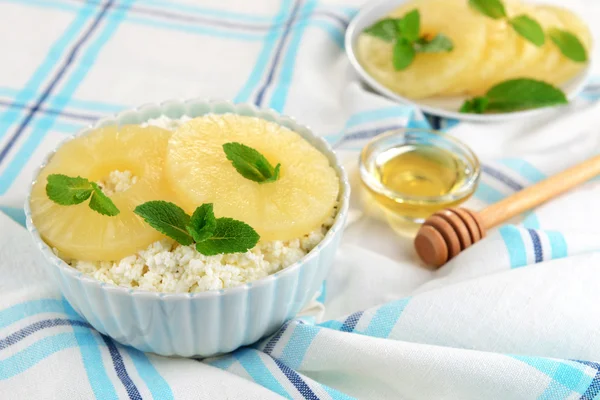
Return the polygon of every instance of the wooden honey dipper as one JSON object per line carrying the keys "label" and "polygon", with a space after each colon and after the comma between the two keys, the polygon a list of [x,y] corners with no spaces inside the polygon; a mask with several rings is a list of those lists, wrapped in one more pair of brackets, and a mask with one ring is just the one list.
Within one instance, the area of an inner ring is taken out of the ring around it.
{"label": "wooden honey dipper", "polygon": [[509,197],[478,212],[462,208],[451,208],[437,212],[427,219],[418,231],[414,241],[415,248],[420,258],[428,265],[435,267],[439,267],[468,247],[483,238],[488,230],[515,216],[543,203],[600,174],[600,156],[597,156],[522,190]]}

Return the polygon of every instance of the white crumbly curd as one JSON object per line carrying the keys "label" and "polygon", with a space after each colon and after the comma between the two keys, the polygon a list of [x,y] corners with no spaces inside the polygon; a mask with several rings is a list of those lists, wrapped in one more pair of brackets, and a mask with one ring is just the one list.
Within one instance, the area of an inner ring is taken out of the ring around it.
{"label": "white crumbly curd", "polygon": [[135,184],[137,182],[138,178],[132,174],[132,172],[127,170],[125,171],[113,170],[115,171],[110,172],[108,177],[102,180],[96,182],[102,190],[105,195],[110,196],[116,193],[125,191]]}
{"label": "white crumbly curd", "polygon": [[[333,223],[338,208],[335,208],[331,217],[319,228],[297,239],[282,241],[259,242],[255,247],[243,253],[226,254],[207,256],[198,253],[193,246],[183,246],[170,239],[166,239],[153,243],[145,249],[118,261],[93,262],[78,260],[64,260],[70,265],[80,271],[100,281],[130,288],[169,293],[199,292],[233,287],[260,279],[288,267],[301,259],[320,243]],[[128,171],[113,171],[105,181],[98,183],[108,195],[126,190],[138,180]],[[176,120],[163,117],[150,121],[146,124],[172,130],[191,118],[186,117]]]}
{"label": "white crumbly curd", "polygon": [[114,262],[92,262],[76,260],[65,260],[73,267],[101,281],[129,288],[134,288],[152,291],[176,293],[195,292],[228,288],[240,285],[260,279],[285,268],[300,260],[322,240],[333,222],[332,217],[320,228],[301,238],[288,241],[259,242],[254,248],[244,253],[224,254],[212,256],[205,256],[196,251],[193,246],[183,246],[169,239],[158,241],[135,254]]}

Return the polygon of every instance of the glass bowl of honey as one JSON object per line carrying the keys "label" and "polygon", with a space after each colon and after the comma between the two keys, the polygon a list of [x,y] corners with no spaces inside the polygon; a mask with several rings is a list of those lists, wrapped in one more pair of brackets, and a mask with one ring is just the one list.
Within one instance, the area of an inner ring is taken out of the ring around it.
{"label": "glass bowl of honey", "polygon": [[410,223],[420,224],[432,214],[442,209],[455,206],[462,203],[472,196],[477,186],[480,176],[480,166],[478,158],[470,148],[457,139],[443,133],[431,130],[406,128],[386,132],[372,139],[362,150],[359,167],[360,175],[365,187],[373,199],[385,208],[386,214],[392,213],[395,217]]}

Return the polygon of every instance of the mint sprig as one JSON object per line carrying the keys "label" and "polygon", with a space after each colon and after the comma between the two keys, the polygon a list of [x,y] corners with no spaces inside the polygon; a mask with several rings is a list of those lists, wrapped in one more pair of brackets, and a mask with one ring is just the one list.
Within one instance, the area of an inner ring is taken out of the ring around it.
{"label": "mint sprig", "polygon": [[568,103],[566,96],[561,90],[545,82],[531,79],[521,78],[502,82],[492,87],[485,95],[468,100],[461,107],[460,112],[481,114],[488,111],[507,112],[520,110],[554,106]]}
{"label": "mint sprig", "polygon": [[491,18],[496,19],[501,19],[507,16],[505,8],[503,3],[499,0],[469,0],[469,5],[476,10],[485,15]]}
{"label": "mint sprig", "polygon": [[402,20],[393,18],[386,18],[377,22],[371,26],[365,29],[364,32],[368,34],[379,38],[385,41],[389,42],[393,42],[399,34],[400,30],[399,23]]}
{"label": "mint sprig", "polygon": [[94,182],[90,182],[93,189],[90,200],[89,207],[93,210],[103,215],[110,216],[114,216],[118,215],[120,211],[118,209],[109,197],[104,194],[99,186]]}
{"label": "mint sprig", "polygon": [[430,39],[427,35],[420,36],[420,13],[418,9],[414,9],[403,16],[403,18],[387,18],[377,22],[363,31],[366,34],[377,37],[385,41],[394,43],[392,55],[392,62],[395,70],[404,70],[410,66],[418,53],[429,53],[448,52],[453,50],[453,45],[451,39],[441,33]]}
{"label": "mint sprig", "polygon": [[274,168],[265,157],[255,149],[240,143],[234,142],[223,144],[223,149],[228,160],[230,160],[235,169],[245,178],[262,184],[276,181],[279,177],[281,164],[277,164]]}
{"label": "mint sprig", "polygon": [[406,39],[400,38],[395,44],[393,50],[393,65],[396,70],[403,70],[407,68],[413,61],[416,55],[416,52],[414,48],[413,44]]}
{"label": "mint sprig", "polygon": [[564,56],[576,62],[584,63],[588,60],[586,49],[578,38],[573,33],[556,28],[550,28],[545,32],[541,25],[534,19],[524,14],[509,18],[507,15],[504,5],[501,0],[469,0],[469,5],[476,10],[489,17],[495,19],[505,19],[519,35],[536,46],[540,47],[544,45],[546,41],[546,33]]}
{"label": "mint sprig", "polygon": [[418,9],[415,9],[405,14],[403,18],[399,21],[398,25],[400,34],[402,38],[409,42],[414,42],[419,39],[420,25],[420,13]]}
{"label": "mint sprig", "polygon": [[573,34],[567,31],[554,28],[548,29],[548,34],[553,43],[558,47],[564,56],[576,62],[583,63],[588,60],[587,51],[579,39]]}
{"label": "mint sprig", "polygon": [[182,209],[173,203],[162,201],[150,201],[136,207],[133,212],[142,217],[150,226],[183,245],[190,245],[194,243],[197,251],[206,256],[244,252],[252,248],[257,244],[260,237],[253,228],[241,221],[229,218],[215,218],[212,203],[204,204],[197,208],[191,217]]}
{"label": "mint sprig", "polygon": [[504,4],[501,0],[469,0],[469,5],[474,9],[490,18],[499,20],[502,19],[506,20],[518,34],[528,41],[539,47],[545,43],[545,35],[540,24],[532,18],[526,15],[521,15],[511,18],[508,17]]}
{"label": "mint sprig", "polygon": [[164,201],[150,201],[137,206],[134,210],[134,213],[140,216],[153,228],[163,234],[175,240],[182,245],[191,245],[194,241],[187,229],[190,218],[183,209],[173,203]]}
{"label": "mint sprig", "polygon": [[118,215],[120,212],[110,198],[105,195],[97,184],[81,177],[71,177],[61,174],[52,174],[47,176],[46,193],[50,200],[60,205],[66,206],[80,204],[92,197],[88,205],[93,210],[103,215],[110,216]]}
{"label": "mint sprig", "polygon": [[453,50],[453,44],[450,38],[445,35],[441,33],[430,39],[424,36],[420,38],[414,43],[415,49],[418,53],[427,53],[448,52]]}
{"label": "mint sprig", "polygon": [[213,236],[216,228],[216,221],[213,210],[213,204],[209,203],[208,204],[204,204],[196,209],[186,227],[187,230],[192,237],[197,242],[201,242]]}
{"label": "mint sprig", "polygon": [[241,221],[229,218],[218,218],[216,221],[216,227],[212,235],[208,239],[201,241],[196,244],[196,250],[202,254],[209,256],[213,255],[230,253],[243,252],[255,246],[260,237],[253,228]]}
{"label": "mint sprig", "polygon": [[508,22],[516,32],[524,38],[536,46],[540,47],[545,44],[545,34],[541,25],[535,20],[524,14],[511,18]]}

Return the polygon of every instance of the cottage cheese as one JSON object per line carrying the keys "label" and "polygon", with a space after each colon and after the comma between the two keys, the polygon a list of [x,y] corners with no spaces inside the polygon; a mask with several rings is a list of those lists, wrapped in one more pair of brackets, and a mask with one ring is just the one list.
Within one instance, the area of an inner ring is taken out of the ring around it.
{"label": "cottage cheese", "polygon": [[[320,243],[333,223],[337,210],[336,206],[331,216],[319,228],[300,238],[286,241],[259,242],[254,248],[244,253],[225,254],[213,256],[205,256],[196,251],[193,246],[183,246],[169,239],[158,241],[135,254],[118,261],[93,262],[78,260],[66,260],[72,267],[101,281],[125,287],[161,292],[176,293],[199,292],[233,287],[260,279],[288,267],[301,259]],[[135,183],[129,171],[113,171],[103,185],[104,191],[108,194],[126,190],[130,186]],[[186,117],[176,120],[163,117],[150,121],[146,124],[172,130],[191,118]]]}
{"label": "cottage cheese", "polygon": [[234,287],[268,276],[297,262],[312,250],[324,237],[333,222],[333,216],[318,229],[300,238],[287,241],[260,242],[252,249],[244,253],[225,254],[212,256],[205,256],[197,252],[193,246],[183,246],[169,239],[158,241],[136,254],[115,262],[92,262],[76,260],[68,261],[71,266],[101,281],[121,286],[152,291],[177,293],[196,292]]}
{"label": "cottage cheese", "polygon": [[132,172],[127,170],[125,171],[113,170],[115,171],[110,172],[109,176],[106,178],[97,182],[98,185],[102,190],[105,195],[110,196],[116,193],[120,192],[124,192],[136,183],[137,183],[138,178],[132,174]]}

